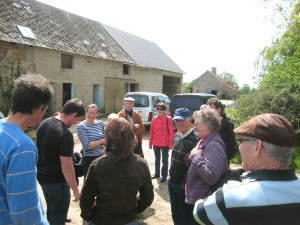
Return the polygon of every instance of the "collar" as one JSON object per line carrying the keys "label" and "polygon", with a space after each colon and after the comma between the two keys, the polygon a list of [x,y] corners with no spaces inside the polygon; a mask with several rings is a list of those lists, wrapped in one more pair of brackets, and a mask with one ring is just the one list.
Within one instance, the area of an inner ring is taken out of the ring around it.
{"label": "collar", "polygon": [[294,180],[298,179],[298,178],[295,173],[295,169],[258,169],[260,170],[255,170],[247,173],[244,175],[240,177],[243,179],[251,179],[269,181],[287,181]]}
{"label": "collar", "polygon": [[181,134],[181,139],[182,139],[189,135],[193,130],[193,128],[191,128],[184,134],[179,133]]}
{"label": "collar", "polygon": [[132,118],[133,114],[133,110],[129,111],[128,111],[125,109],[126,114]]}
{"label": "collar", "polygon": [[203,140],[203,143],[209,135],[213,133],[211,132],[206,135],[204,136],[199,137]]}

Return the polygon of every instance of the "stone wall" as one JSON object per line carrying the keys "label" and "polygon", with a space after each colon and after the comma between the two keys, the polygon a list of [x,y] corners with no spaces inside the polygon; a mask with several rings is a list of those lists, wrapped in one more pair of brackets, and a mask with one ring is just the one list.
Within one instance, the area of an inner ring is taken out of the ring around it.
{"label": "stone wall", "polygon": [[[102,109],[105,105],[105,88],[111,88],[105,86],[105,78],[111,78],[120,79],[127,83],[136,84],[139,89],[135,91],[146,91],[163,93],[164,83],[164,76],[176,77],[181,83],[182,79],[182,74],[175,73],[133,65],[130,65],[130,75],[123,75],[123,66],[122,62],[114,61],[86,56],[80,55],[73,55],[73,69],[61,68],[61,55],[67,53],[40,47],[35,47],[10,43],[0,41],[0,54],[1,58],[0,65],[0,70],[1,76],[9,76],[12,67],[15,68],[19,60],[20,64],[20,70],[21,74],[32,73],[37,73],[47,78],[54,85],[55,95],[51,105],[51,112],[61,111],[63,101],[63,83],[69,83],[73,84],[74,90],[74,96],[83,100],[85,106],[93,102],[93,85],[102,85],[102,100],[101,98]],[[177,84],[177,89],[180,90],[181,84]],[[125,96],[119,96],[120,99]]]}

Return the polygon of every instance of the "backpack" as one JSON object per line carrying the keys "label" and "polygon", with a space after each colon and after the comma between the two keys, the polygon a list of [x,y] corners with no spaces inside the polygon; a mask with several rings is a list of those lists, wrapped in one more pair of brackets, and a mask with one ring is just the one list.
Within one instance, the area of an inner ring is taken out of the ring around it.
{"label": "backpack", "polygon": [[[223,185],[229,181],[230,180],[242,181],[240,177],[245,170],[243,168],[233,169],[232,169],[229,167],[221,176],[219,179],[215,184],[209,186],[214,193],[218,188],[223,187]],[[225,152],[227,157],[228,163],[230,166],[230,163],[228,159],[228,153],[226,148],[223,142],[217,140],[213,140],[220,143],[223,148]],[[204,151],[205,146],[201,149]]]}

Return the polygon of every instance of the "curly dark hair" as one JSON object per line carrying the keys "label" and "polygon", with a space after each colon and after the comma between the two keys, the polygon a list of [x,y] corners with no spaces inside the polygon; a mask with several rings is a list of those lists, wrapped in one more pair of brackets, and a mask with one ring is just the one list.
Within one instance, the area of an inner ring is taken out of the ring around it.
{"label": "curly dark hair", "polygon": [[80,117],[85,115],[85,109],[82,102],[79,98],[75,98],[67,101],[64,105],[62,109],[62,113],[66,114],[67,115],[75,113],[77,113],[76,117]]}
{"label": "curly dark hair", "polygon": [[107,123],[107,126],[105,130],[105,135],[104,133],[107,142],[107,146],[106,150],[107,152],[112,151],[115,149],[121,150],[122,152],[120,156],[118,157],[117,161],[127,157],[133,153],[134,147],[135,147],[137,143],[137,139],[133,131],[129,122],[123,118],[113,118],[112,120]]}
{"label": "curly dark hair", "polygon": [[219,99],[215,98],[212,98],[207,101],[207,105],[214,105],[216,108],[217,109],[221,108],[221,114],[222,116],[226,116],[225,109],[225,105],[223,105],[221,101]]}
{"label": "curly dark hair", "polygon": [[53,88],[51,84],[47,79],[40,75],[34,74],[26,74],[28,75],[23,75],[16,79],[14,83],[14,87],[12,91],[12,107],[11,109],[13,114],[18,112],[26,114],[32,114],[34,109],[36,109],[43,105],[43,109],[50,103],[53,95]]}

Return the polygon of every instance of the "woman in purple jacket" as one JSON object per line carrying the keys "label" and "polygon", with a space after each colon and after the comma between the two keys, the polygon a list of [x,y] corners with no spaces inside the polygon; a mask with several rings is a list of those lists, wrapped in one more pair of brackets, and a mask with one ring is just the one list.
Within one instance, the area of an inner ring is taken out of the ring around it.
{"label": "woman in purple jacket", "polygon": [[213,109],[207,107],[199,111],[194,112],[193,117],[195,121],[194,127],[197,131],[199,136],[201,139],[195,148],[186,157],[186,163],[189,168],[187,173],[186,186],[186,197],[185,199],[186,203],[193,205],[198,200],[206,197],[212,194],[210,186],[216,183],[224,172],[228,169],[229,165],[226,154],[225,145],[219,134],[220,126],[220,121],[217,114]]}
{"label": "woman in purple jacket", "polygon": [[173,125],[172,118],[166,115],[165,111],[167,106],[162,102],[157,103],[157,109],[158,115],[154,116],[152,120],[151,125],[149,137],[149,148],[152,149],[152,144],[154,149],[155,159],[155,173],[152,177],[152,179],[160,177],[160,164],[161,152],[162,154],[162,163],[163,165],[161,171],[162,177],[160,181],[162,183],[166,181],[168,174],[168,153],[169,149],[172,149],[173,129]]}

